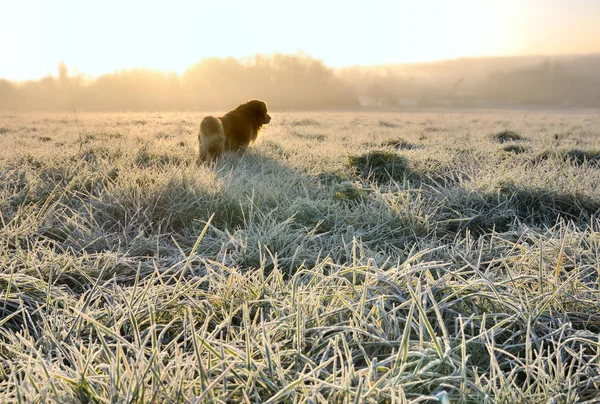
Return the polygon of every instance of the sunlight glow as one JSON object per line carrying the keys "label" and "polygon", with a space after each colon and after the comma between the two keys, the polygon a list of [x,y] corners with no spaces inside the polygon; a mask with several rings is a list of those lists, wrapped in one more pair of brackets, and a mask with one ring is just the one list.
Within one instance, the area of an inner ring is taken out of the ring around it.
{"label": "sunlight glow", "polygon": [[63,60],[69,67],[94,76],[124,68],[141,67],[181,72],[202,58],[215,56],[240,58],[258,53],[293,53],[300,51],[323,60],[330,66],[389,64],[426,61],[473,56],[600,52],[600,25],[596,22],[600,11],[600,0],[558,0],[551,2],[540,0],[477,0],[371,1],[329,1],[311,0],[300,2],[274,1],[150,1],[122,1],[110,0],[99,2],[26,0],[14,1],[2,0],[0,6],[4,21],[0,25],[0,77],[16,80],[32,79],[56,72],[57,65]]}

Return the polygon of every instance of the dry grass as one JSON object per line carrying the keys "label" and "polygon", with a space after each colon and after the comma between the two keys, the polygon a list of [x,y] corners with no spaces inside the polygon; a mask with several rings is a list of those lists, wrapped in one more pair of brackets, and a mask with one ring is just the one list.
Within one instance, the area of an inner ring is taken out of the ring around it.
{"label": "dry grass", "polygon": [[[70,115],[0,115],[0,402],[394,402],[513,403],[517,402],[592,403],[600,398],[600,169],[597,163],[600,122],[598,113],[508,111],[440,114],[367,112],[275,114],[254,149],[243,157],[227,156],[211,167],[197,165],[196,133],[202,114],[84,114],[78,118],[84,146],[80,154],[77,125]],[[492,134],[511,132],[521,136],[517,145],[499,144]]]}

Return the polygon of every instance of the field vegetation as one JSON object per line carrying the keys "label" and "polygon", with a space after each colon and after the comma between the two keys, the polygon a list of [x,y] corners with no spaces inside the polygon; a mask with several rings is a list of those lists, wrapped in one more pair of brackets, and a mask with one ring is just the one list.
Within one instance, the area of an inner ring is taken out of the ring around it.
{"label": "field vegetation", "polygon": [[600,374],[600,116],[597,111],[394,112],[357,110],[353,112],[274,113],[258,142],[246,155],[227,155],[211,166],[197,164],[197,128],[204,113],[78,113],[30,114],[5,112],[0,119],[0,402],[147,402],[532,403],[599,402]]}

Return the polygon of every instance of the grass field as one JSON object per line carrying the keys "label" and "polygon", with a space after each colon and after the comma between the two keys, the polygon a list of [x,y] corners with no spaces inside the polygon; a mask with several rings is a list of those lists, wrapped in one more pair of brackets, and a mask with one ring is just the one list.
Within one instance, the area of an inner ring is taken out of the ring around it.
{"label": "grass field", "polygon": [[197,166],[197,132],[202,113],[78,114],[30,115],[0,114],[0,402],[120,402],[479,403],[600,403],[600,114],[596,111],[515,111],[407,113],[385,111],[276,113],[249,154],[223,157],[215,166]]}

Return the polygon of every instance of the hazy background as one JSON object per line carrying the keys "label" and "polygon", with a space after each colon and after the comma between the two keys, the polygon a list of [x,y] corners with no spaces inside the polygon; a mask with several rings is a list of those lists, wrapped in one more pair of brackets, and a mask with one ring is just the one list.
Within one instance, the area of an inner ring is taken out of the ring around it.
{"label": "hazy background", "polygon": [[264,98],[275,109],[304,109],[353,106],[458,107],[512,105],[600,106],[600,3],[596,0],[545,0],[433,1],[344,1],[291,3],[272,1],[173,1],[168,3],[153,1],[107,1],[95,4],[64,0],[54,1],[28,0],[17,2],[0,1],[0,110],[62,110],[76,108],[84,110],[155,110],[226,109],[249,98]]}

